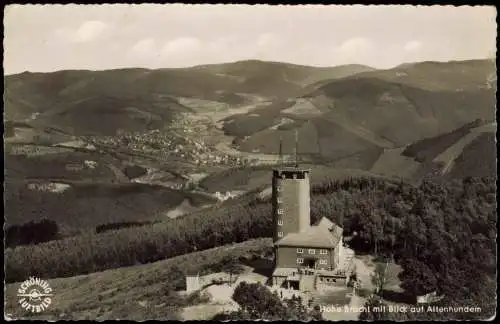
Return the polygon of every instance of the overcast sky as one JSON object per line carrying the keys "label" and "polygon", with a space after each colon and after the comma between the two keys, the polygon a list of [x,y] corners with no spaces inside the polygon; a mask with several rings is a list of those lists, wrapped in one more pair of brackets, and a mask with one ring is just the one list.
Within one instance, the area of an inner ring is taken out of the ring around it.
{"label": "overcast sky", "polygon": [[66,69],[88,69],[99,70],[126,67],[145,67],[149,68],[178,67],[252,59],[278,61],[317,66],[329,66],[354,63],[364,64],[378,68],[389,68],[405,62],[429,60],[455,60],[494,57],[496,48],[496,11],[494,7],[412,6],[271,6],[217,5],[12,5],[5,8],[4,29],[4,69],[6,74],[28,71],[50,71]]}

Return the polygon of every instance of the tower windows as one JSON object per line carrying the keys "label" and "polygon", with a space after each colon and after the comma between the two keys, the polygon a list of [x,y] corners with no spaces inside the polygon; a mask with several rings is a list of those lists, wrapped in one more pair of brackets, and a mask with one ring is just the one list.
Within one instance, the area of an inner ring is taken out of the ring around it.
{"label": "tower windows", "polygon": [[281,220],[278,220],[278,225],[281,226],[283,225],[283,220],[279,219]]}
{"label": "tower windows", "polygon": [[283,237],[283,232],[278,232],[278,237]]}

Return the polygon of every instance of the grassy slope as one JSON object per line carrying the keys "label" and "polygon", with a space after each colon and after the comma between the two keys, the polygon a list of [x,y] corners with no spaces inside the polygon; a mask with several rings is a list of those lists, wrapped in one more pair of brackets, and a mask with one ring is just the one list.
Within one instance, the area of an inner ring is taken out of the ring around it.
{"label": "grassy slope", "polygon": [[[258,254],[270,248],[272,244],[271,239],[266,238],[248,241],[228,246],[224,246],[188,254],[149,264],[122,268],[67,278],[49,279],[49,283],[55,292],[49,311],[31,319],[42,319],[49,320],[66,319],[71,320],[84,319],[103,320],[126,319],[133,320],[156,319],[160,320],[170,318],[178,310],[164,302],[165,287],[168,282],[170,269],[175,266],[186,272],[196,272],[206,265],[213,264],[219,261],[226,256],[240,257],[245,255]],[[19,283],[6,285],[5,296],[5,314],[9,314],[13,318],[20,318],[25,316],[18,305],[18,299],[16,293]],[[148,307],[142,307],[139,303],[148,303]]]}
{"label": "grassy slope", "polygon": [[376,148],[371,150],[364,150],[360,152],[357,152],[349,156],[334,160],[326,163],[328,165],[338,169],[358,169],[368,171],[372,168],[383,152],[383,149],[379,148]]}
{"label": "grassy slope", "polygon": [[278,101],[268,105],[264,105],[261,107],[257,107],[249,113],[237,115],[234,115],[224,119],[223,131],[230,136],[235,136],[241,138],[248,136],[278,124],[280,119],[280,112],[292,106],[294,102]]}
{"label": "grassy slope", "polygon": [[381,154],[379,158],[373,165],[370,171],[374,173],[383,175],[399,177],[407,179],[412,177],[412,176],[419,168],[420,164],[412,158],[402,155],[403,148],[399,148],[395,149],[390,149],[386,150]]}

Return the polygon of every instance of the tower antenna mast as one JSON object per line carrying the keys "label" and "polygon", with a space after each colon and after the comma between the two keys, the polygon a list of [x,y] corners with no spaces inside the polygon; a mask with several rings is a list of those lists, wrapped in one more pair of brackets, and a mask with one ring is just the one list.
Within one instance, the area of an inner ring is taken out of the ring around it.
{"label": "tower antenna mast", "polygon": [[299,166],[298,163],[298,131],[296,128],[295,133],[295,153],[294,151],[295,155],[295,167],[299,168],[297,167]]}
{"label": "tower antenna mast", "polygon": [[279,157],[278,162],[282,167],[283,163],[283,159],[282,144],[282,139],[280,135],[279,148]]}

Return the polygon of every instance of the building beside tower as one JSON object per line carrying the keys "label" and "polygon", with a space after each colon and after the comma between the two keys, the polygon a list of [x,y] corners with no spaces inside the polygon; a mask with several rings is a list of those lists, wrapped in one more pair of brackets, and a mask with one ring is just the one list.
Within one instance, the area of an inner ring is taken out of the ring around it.
{"label": "building beside tower", "polygon": [[272,205],[274,232],[273,240],[275,252],[274,269],[272,276],[272,285],[276,287],[288,288],[303,291],[312,291],[332,285],[345,285],[353,269],[353,251],[344,247],[342,236],[344,230],[326,217],[322,217],[316,224],[311,225],[310,212],[310,169],[298,167],[297,158],[295,166],[281,166],[273,170],[272,185]]}

